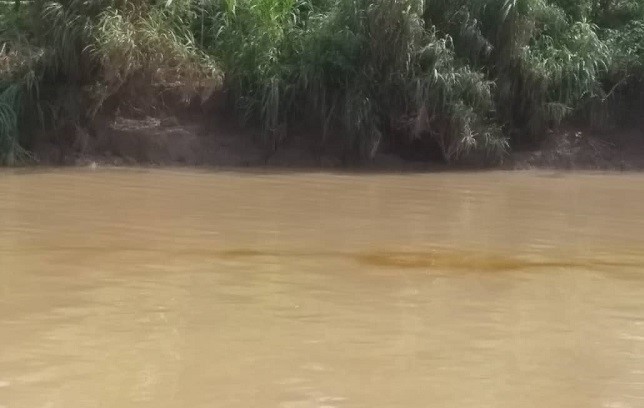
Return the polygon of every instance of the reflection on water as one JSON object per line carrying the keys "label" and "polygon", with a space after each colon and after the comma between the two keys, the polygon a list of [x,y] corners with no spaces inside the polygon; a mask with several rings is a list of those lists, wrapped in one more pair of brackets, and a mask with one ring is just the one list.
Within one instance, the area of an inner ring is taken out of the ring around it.
{"label": "reflection on water", "polygon": [[499,173],[414,175],[260,174],[117,170],[88,172],[75,170],[20,174],[0,172],[0,406],[5,407],[484,407],[644,407],[644,175],[570,175],[552,179],[537,173]]}

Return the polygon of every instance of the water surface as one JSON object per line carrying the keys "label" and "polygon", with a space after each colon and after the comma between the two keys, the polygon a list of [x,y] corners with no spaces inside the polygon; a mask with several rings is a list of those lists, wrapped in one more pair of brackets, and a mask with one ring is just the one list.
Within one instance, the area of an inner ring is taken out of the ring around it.
{"label": "water surface", "polygon": [[496,407],[503,408],[586,407],[635,408],[644,406],[644,175],[569,174],[551,178],[549,173],[506,172],[412,175],[264,174],[150,170],[54,170],[42,172],[0,172],[0,406],[4,408],[179,407]]}

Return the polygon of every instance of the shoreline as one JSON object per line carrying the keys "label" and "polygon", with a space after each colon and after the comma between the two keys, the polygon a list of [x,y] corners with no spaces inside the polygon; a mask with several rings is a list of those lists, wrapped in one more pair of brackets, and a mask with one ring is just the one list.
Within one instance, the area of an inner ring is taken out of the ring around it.
{"label": "shoreline", "polygon": [[214,170],[287,172],[294,171],[317,172],[322,171],[360,173],[411,173],[512,170],[543,170],[608,171],[619,172],[644,170],[644,129],[634,129],[602,135],[573,128],[562,129],[547,136],[542,143],[530,149],[510,151],[501,163],[491,163],[476,158],[452,163],[404,158],[401,151],[377,152],[371,160],[356,161],[344,159],[338,143],[321,145],[315,142],[316,136],[301,130],[294,131],[283,145],[270,152],[257,142],[257,134],[220,118],[211,118],[210,123],[194,118],[147,118],[141,119],[119,118],[96,127],[91,131],[79,128],[67,134],[50,135],[37,137],[31,150],[35,159],[13,167],[24,168],[91,167],[96,168],[130,167],[135,168],[188,168]]}

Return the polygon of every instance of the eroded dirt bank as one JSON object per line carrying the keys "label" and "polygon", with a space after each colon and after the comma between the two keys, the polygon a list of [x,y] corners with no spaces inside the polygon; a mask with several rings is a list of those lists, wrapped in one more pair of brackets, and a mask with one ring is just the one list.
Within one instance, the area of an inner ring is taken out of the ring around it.
{"label": "eroded dirt bank", "polygon": [[[99,122],[93,130],[71,129],[57,135],[38,138],[33,147],[34,159],[32,164],[50,166],[133,166],[186,166],[240,168],[256,167],[341,169],[346,167],[380,170],[436,170],[456,168],[489,168],[490,165],[473,162],[449,165],[431,160],[409,160],[383,147],[372,160],[359,162],[343,159],[339,148],[331,145],[322,147],[311,143],[304,132],[291,134],[288,141],[276,149],[268,149],[260,144],[258,135],[225,120],[204,121],[198,118],[150,117],[134,119],[119,117],[112,120]],[[644,127],[602,135],[575,129],[567,129],[548,135],[543,143],[532,148],[512,151],[502,163],[491,166],[505,169],[549,168],[554,169],[603,170],[644,170]]]}

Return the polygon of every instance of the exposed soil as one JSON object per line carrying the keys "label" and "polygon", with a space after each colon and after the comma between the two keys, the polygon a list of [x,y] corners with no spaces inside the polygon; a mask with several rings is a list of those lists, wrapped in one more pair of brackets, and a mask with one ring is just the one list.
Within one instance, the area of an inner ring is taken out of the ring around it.
{"label": "exposed soil", "polygon": [[198,166],[230,166],[235,167],[261,164],[262,150],[245,134],[239,134],[232,128],[209,129],[202,121],[180,120],[174,117],[149,117],[138,119],[118,117],[113,120],[97,121],[92,132],[77,128],[68,130],[73,136],[60,135],[51,139],[44,139],[36,143],[32,149],[38,162],[47,165],[85,165],[93,163],[99,165],[147,165],[170,166],[175,165]]}
{"label": "exposed soil", "polygon": [[[337,148],[316,146],[306,141],[314,138],[289,134],[289,141],[275,150],[262,147],[257,136],[221,117],[206,121],[195,116],[181,119],[174,117],[151,117],[134,119],[121,117],[111,120],[98,121],[93,130],[69,129],[62,134],[37,141],[32,148],[37,163],[44,165],[109,166],[131,165],[154,166],[196,166],[234,168],[247,167],[336,169],[349,167]],[[644,127],[630,131],[600,135],[573,129],[566,129],[549,135],[544,143],[531,150],[513,152],[500,167],[507,169],[525,169],[540,168],[559,169],[636,170],[644,169]],[[406,171],[448,169],[447,165],[435,162],[405,159],[395,154],[378,153],[372,160],[352,166],[364,169]],[[448,168],[482,168],[480,164],[462,163]]]}
{"label": "exposed soil", "polygon": [[534,149],[526,151],[517,151],[512,153],[508,162],[509,167],[515,169],[545,168],[552,169],[589,170],[644,170],[644,127],[637,129],[631,129],[627,131],[618,131],[607,134],[601,134],[575,129],[565,129],[551,133],[541,145]]}

